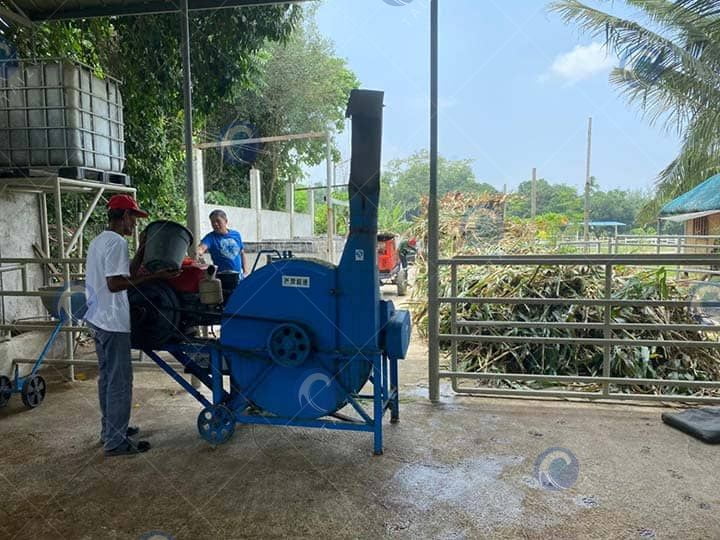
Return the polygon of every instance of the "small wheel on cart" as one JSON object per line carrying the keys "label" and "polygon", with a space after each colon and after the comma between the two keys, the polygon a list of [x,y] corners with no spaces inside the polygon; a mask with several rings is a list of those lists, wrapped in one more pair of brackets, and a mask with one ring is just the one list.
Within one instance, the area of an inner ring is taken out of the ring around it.
{"label": "small wheel on cart", "polygon": [[30,409],[38,407],[43,401],[45,397],[47,388],[45,380],[39,375],[32,375],[26,379],[22,387],[21,395],[24,405]]}
{"label": "small wheel on cart", "polygon": [[234,415],[228,408],[223,405],[212,405],[202,410],[198,417],[197,425],[200,436],[207,441],[215,445],[221,444],[226,442],[231,438],[234,433],[236,421]]}
{"label": "small wheel on cart", "polygon": [[12,394],[12,384],[9,378],[5,376],[0,376],[0,407],[6,406]]}
{"label": "small wheel on cart", "polygon": [[407,280],[406,269],[401,268],[398,273],[396,278],[397,292],[398,296],[405,296],[407,293]]}

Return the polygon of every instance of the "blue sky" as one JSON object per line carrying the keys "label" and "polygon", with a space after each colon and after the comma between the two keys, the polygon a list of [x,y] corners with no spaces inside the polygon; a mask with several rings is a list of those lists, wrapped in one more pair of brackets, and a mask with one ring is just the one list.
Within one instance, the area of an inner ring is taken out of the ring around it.
{"label": "blue sky", "polygon": [[[650,189],[657,174],[675,156],[680,140],[643,120],[637,108],[628,104],[608,82],[608,73],[615,60],[604,52],[599,39],[583,35],[546,10],[547,2],[535,0],[440,0],[440,154],[452,159],[473,159],[476,177],[501,189],[506,182],[510,190],[530,177],[532,168],[537,166],[539,177],[580,186],[584,184],[587,118],[593,116],[593,147],[592,174],[598,178],[601,188]],[[384,160],[404,157],[429,145],[429,0],[412,0],[405,6],[391,6],[384,0],[325,0],[315,16],[321,32],[335,43],[336,53],[345,58],[365,88],[385,90]],[[350,143],[347,134],[339,135],[340,146],[346,153]]]}

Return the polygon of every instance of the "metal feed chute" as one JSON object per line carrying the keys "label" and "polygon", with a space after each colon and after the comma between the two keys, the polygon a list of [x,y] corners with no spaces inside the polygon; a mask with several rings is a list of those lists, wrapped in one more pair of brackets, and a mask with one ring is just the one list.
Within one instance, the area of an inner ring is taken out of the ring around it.
{"label": "metal feed chute", "polygon": [[[409,313],[395,309],[392,302],[380,300],[376,259],[380,177],[383,92],[356,90],[350,96],[347,113],[352,120],[352,154],[349,187],[350,231],[339,266],[316,260],[286,258],[267,264],[225,292],[223,304],[204,305],[191,290],[179,291],[170,284],[153,285],[132,296],[134,343],[148,352],[151,357],[205,406],[198,419],[199,434],[212,443],[223,443],[232,436],[236,423],[255,423],[372,431],[375,436],[374,452],[382,453],[382,417],[389,408],[392,420],[398,420],[398,362],[407,352],[411,329]],[[189,371],[212,390],[212,401],[205,398],[152,350],[167,350]],[[193,327],[220,323],[221,331],[218,341],[192,337]],[[359,393],[371,381],[372,395]],[[361,406],[364,399],[372,401],[372,411]],[[221,374],[229,375],[229,383],[223,381]]]}

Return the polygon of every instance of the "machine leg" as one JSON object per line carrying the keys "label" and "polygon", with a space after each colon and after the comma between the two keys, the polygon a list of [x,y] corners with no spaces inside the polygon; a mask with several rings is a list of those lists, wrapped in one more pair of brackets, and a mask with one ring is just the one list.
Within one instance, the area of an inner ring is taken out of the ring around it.
{"label": "machine leg", "polygon": [[212,383],[213,403],[217,405],[223,401],[224,396],[223,387],[222,364],[222,356],[220,352],[215,350],[210,350],[210,361],[212,372]]}
{"label": "machine leg", "polygon": [[374,406],[374,455],[383,455],[383,438],[382,431],[383,409],[383,396],[382,365],[382,355],[377,355],[373,362],[373,384]]}
{"label": "machine leg", "polygon": [[395,392],[390,404],[391,414],[391,423],[397,423],[399,420],[399,388],[398,365],[398,359],[389,359],[390,367],[390,393]]}

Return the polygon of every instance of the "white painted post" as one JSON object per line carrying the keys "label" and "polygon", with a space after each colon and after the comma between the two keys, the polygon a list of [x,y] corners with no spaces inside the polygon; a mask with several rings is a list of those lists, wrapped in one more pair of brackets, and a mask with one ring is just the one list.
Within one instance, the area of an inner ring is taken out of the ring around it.
{"label": "white painted post", "polygon": [[332,151],[332,139],[331,132],[327,130],[326,137],[326,177],[327,187],[326,191],[327,207],[327,245],[328,261],[333,264],[335,263],[334,244],[334,233],[335,227],[332,201],[333,174]]}
{"label": "white painted post", "polygon": [[293,239],[295,235],[294,233],[295,207],[295,184],[292,182],[288,182],[285,186],[286,191],[285,202],[285,206],[286,210],[290,215],[290,225],[289,230],[290,234],[288,238]]}
{"label": "white painted post", "polygon": [[262,241],[262,207],[261,184],[261,174],[258,169],[252,168],[250,171],[251,208],[255,210],[256,217],[255,238],[256,243]]}
{"label": "white painted post", "polygon": [[[194,149],[193,156],[193,166],[194,168],[193,177],[195,196],[195,203],[197,215],[201,216],[201,219],[208,216],[202,216],[205,202],[204,171],[204,159],[203,150],[198,149]],[[195,241],[196,245],[199,244],[202,228],[199,222],[198,222],[196,231],[192,231],[195,236]]]}
{"label": "white painted post", "polygon": [[315,215],[315,190],[311,189],[307,191],[308,195],[308,210],[310,217],[310,237],[314,236],[315,231],[314,227]]}

